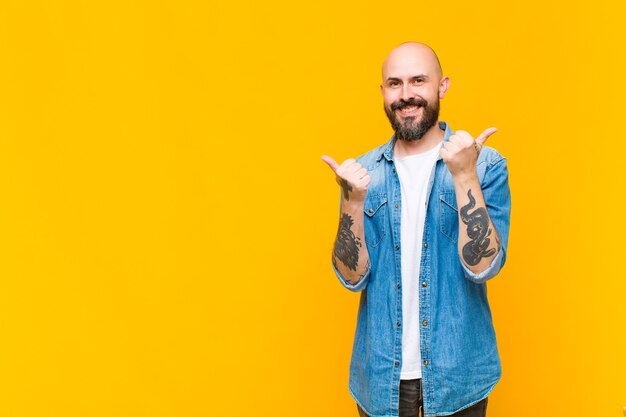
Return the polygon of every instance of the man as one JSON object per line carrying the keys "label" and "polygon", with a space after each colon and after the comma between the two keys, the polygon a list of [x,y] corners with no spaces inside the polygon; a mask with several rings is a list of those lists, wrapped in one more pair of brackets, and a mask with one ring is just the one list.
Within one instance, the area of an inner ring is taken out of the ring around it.
{"label": "man", "polygon": [[390,141],[358,158],[338,163],[328,156],[321,157],[333,170],[341,187],[340,222],[332,257],[333,269],[344,286],[353,291],[362,291],[350,369],[349,390],[356,401],[360,417],[418,416],[420,408],[424,416],[485,416],[488,396],[501,376],[501,369],[486,291],[486,281],[496,275],[504,264],[509,229],[510,199],[506,161],[496,150],[482,145],[497,130],[491,127],[475,138],[465,131],[453,132],[447,123],[439,120],[439,100],[443,99],[450,85],[433,50],[424,44],[411,42],[395,47],[383,63],[381,87],[385,111],[395,132]]}

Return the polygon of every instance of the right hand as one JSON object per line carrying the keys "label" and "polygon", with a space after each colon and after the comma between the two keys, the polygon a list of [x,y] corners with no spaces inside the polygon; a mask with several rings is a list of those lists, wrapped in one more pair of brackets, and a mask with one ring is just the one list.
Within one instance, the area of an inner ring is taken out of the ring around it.
{"label": "right hand", "polygon": [[364,202],[371,179],[366,169],[352,158],[345,160],[340,166],[331,156],[323,155],[322,158],[330,167],[336,175],[336,180],[343,190],[343,197],[345,201]]}

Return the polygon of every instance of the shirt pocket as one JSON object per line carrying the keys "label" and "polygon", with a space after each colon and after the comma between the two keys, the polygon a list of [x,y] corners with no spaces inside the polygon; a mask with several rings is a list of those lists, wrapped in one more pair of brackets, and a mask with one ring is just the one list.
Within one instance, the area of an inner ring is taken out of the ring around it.
{"label": "shirt pocket", "polygon": [[386,210],[387,196],[384,194],[376,194],[371,196],[367,195],[364,205],[364,227],[365,239],[367,246],[374,247],[380,243],[386,234]]}
{"label": "shirt pocket", "polygon": [[442,191],[440,194],[440,227],[441,233],[454,243],[458,242],[458,232],[459,228],[458,219],[458,211],[456,199],[456,193],[453,191]]}

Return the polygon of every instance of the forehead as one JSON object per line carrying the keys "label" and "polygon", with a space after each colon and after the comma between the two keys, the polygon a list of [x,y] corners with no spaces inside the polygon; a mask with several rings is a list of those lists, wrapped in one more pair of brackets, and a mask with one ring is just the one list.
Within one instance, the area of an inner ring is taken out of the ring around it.
{"label": "forehead", "polygon": [[431,52],[415,48],[405,48],[392,51],[384,62],[382,69],[383,80],[390,78],[399,78],[401,79],[413,77],[419,75],[426,75],[434,77],[436,74],[436,67],[434,57]]}

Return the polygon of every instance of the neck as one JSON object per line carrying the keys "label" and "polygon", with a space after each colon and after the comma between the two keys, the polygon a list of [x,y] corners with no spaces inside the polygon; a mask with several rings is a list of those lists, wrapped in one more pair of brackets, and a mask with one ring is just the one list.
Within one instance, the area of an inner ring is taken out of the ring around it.
{"label": "neck", "polygon": [[403,157],[421,153],[430,150],[443,140],[445,132],[439,128],[439,122],[437,121],[424,135],[421,139],[409,141],[401,140],[396,140],[394,146],[394,156]]}

